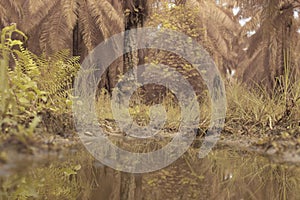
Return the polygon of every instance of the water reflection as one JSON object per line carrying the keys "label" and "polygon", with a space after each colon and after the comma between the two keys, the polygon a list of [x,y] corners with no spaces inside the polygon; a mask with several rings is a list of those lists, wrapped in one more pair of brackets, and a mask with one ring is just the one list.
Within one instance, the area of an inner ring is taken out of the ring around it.
{"label": "water reflection", "polygon": [[0,199],[29,199],[98,200],[135,200],[143,199],[147,200],[188,199],[214,199],[218,200],[227,199],[299,199],[300,195],[300,168],[295,165],[288,165],[272,163],[269,159],[254,154],[239,150],[234,150],[227,147],[218,147],[205,158],[201,160],[197,158],[197,150],[191,149],[183,156],[170,166],[159,171],[142,175],[134,174],[122,173],[109,168],[94,160],[83,150],[71,153],[59,158],[53,159],[49,159],[45,162],[37,165],[25,164],[8,176],[3,176],[0,178],[1,188],[1,194]]}

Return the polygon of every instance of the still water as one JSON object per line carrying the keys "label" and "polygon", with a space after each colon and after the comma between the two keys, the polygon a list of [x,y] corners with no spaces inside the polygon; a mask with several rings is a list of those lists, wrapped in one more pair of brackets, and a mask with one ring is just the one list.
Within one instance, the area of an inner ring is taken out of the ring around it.
{"label": "still water", "polygon": [[274,163],[267,158],[256,154],[223,146],[217,146],[205,159],[198,159],[196,150],[191,149],[173,164],[165,168],[155,172],[144,174],[131,174],[119,172],[103,165],[91,157],[84,148],[80,147],[58,155],[50,155],[39,161],[22,157],[14,159],[13,163],[9,163],[0,166],[0,199],[17,199],[82,200],[169,200],[210,199],[221,200],[225,199],[242,200],[252,199],[265,200],[287,199],[289,200],[300,199],[300,167],[296,165]]}

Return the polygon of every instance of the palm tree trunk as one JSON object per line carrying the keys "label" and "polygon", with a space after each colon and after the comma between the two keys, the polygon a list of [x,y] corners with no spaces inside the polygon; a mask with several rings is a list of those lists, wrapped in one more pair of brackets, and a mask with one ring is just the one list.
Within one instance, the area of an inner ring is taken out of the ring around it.
{"label": "palm tree trunk", "polygon": [[134,34],[128,35],[129,31],[138,28],[143,27],[147,13],[147,5],[146,1],[142,0],[131,0],[129,1],[124,1],[123,9],[125,14],[125,30],[124,47],[124,51],[129,53],[124,54],[123,58],[124,64],[124,71],[125,73],[130,69],[141,64],[143,64],[144,60],[144,54],[142,50],[140,50],[136,51],[136,39]]}
{"label": "palm tree trunk", "polygon": [[78,22],[77,22],[73,30],[73,50],[72,48],[73,52],[73,56],[79,56],[80,54],[79,47],[80,39],[79,24]]}

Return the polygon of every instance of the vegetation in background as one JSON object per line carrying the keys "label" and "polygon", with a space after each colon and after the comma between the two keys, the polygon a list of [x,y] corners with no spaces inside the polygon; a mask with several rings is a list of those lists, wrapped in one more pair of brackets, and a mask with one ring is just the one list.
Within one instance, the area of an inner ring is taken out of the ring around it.
{"label": "vegetation in background", "polygon": [[[39,54],[43,51],[50,54],[58,50],[67,48],[72,49],[74,55],[79,55],[83,58],[100,42],[116,33],[138,26],[152,24],[150,16],[159,14],[162,21],[172,20],[177,17],[176,11],[180,5],[184,7],[183,12],[185,23],[181,23],[179,28],[181,32],[185,32],[190,28],[202,29],[197,38],[210,54],[223,73],[229,76],[235,76],[240,80],[249,84],[258,83],[271,90],[276,83],[274,78],[284,74],[284,61],[287,54],[292,69],[299,72],[298,67],[300,63],[299,54],[300,50],[299,35],[296,31],[300,28],[299,19],[293,17],[293,11],[298,13],[300,2],[293,0],[258,0],[254,1],[242,0],[205,0],[178,0],[149,0],[146,4],[139,0],[103,0],[99,1],[91,0],[82,1],[78,0],[43,1],[3,0],[0,4],[0,12],[4,14],[0,16],[0,28],[4,27],[12,23],[17,23],[21,30],[30,36],[27,45],[32,52]],[[104,83],[112,87],[116,81],[116,65],[108,73],[110,83]],[[251,19],[243,27],[238,23],[243,19]],[[162,6],[166,2],[172,10],[168,11]],[[233,14],[232,9],[240,9],[237,13]],[[189,8],[198,11],[191,14]],[[122,71],[123,66],[119,66],[118,70]],[[250,36],[254,31],[255,35]]]}
{"label": "vegetation in background", "polygon": [[[284,62],[284,70],[283,74],[273,78],[278,83],[271,91],[263,85],[257,84],[251,87],[240,81],[231,79],[226,81],[226,92],[228,105],[225,132],[240,135],[246,134],[259,136],[264,135],[280,136],[282,138],[299,138],[300,88],[300,81],[298,75],[295,71],[295,64],[289,60],[289,56],[286,56]],[[201,12],[199,7],[191,7],[184,5],[175,6],[170,8],[169,4],[163,4],[150,18],[147,23],[152,26],[157,27],[162,29],[166,28],[178,31],[185,31],[185,33],[216,53],[219,49],[214,49],[214,41],[218,38],[209,37],[205,40],[207,33],[211,31],[205,27],[206,19],[203,15],[197,15]],[[207,91],[201,82],[201,77],[194,73],[192,66],[181,59],[170,53],[161,51],[149,50],[146,53],[146,61],[155,64],[162,63],[174,68],[184,75],[191,82],[193,86],[197,86],[200,105],[201,120],[199,126],[202,135],[208,126],[210,118],[210,101],[207,95]],[[147,93],[152,94],[159,89],[154,87],[147,90],[144,88],[146,94],[132,96],[131,101],[130,113],[137,124],[146,125],[149,123],[149,114],[150,106],[149,101],[162,103],[167,112],[173,115],[168,118],[164,131],[176,130],[180,123],[180,109],[171,94],[169,96],[165,95],[166,90],[160,89],[161,94],[147,101]],[[105,123],[114,121],[110,108],[110,97],[107,92],[103,91],[98,99],[99,117],[101,121],[108,119]],[[227,22],[225,24],[230,22],[227,15],[220,18]],[[114,131],[117,129],[115,124],[111,123],[109,127],[113,127]],[[225,39],[222,44],[228,43]],[[154,98],[160,98],[159,102]],[[169,75],[167,70],[165,76]],[[221,50],[218,55],[222,55]],[[133,103],[138,101],[138,105]]]}
{"label": "vegetation in background", "polygon": [[[224,131],[232,133],[267,133],[280,134],[298,137],[299,130],[299,75],[296,70],[299,65],[299,37],[294,30],[299,24],[299,20],[291,19],[292,9],[299,7],[298,2],[276,0],[271,2],[266,0],[246,2],[242,1],[228,1],[228,6],[223,6],[222,2],[193,0],[188,1],[151,1],[142,5],[140,0],[133,0],[126,3],[116,0],[110,1],[106,0],[100,1],[98,5],[95,0],[81,1],[74,0],[68,1],[39,2],[34,5],[33,1],[20,1],[14,2],[7,0],[0,3],[0,10],[6,14],[0,17],[0,23],[2,27],[14,21],[18,22],[18,26],[31,36],[28,42],[24,40],[25,35],[12,26],[2,29],[1,46],[1,94],[1,131],[5,133],[25,133],[31,136],[34,129],[39,125],[44,125],[49,132],[64,133],[71,125],[70,113],[72,81],[79,67],[79,57],[70,58],[68,50],[48,55],[61,47],[71,48],[69,44],[74,36],[73,41],[78,42],[73,48],[73,53],[81,41],[85,50],[79,54],[84,55],[111,34],[121,31],[131,24],[132,27],[145,25],[160,28],[168,28],[182,32],[190,36],[201,44],[209,53],[219,67],[224,79],[228,74],[232,80],[234,75],[233,70],[237,70],[236,74],[239,80],[235,82],[228,81],[227,86],[228,108],[227,123]],[[146,94],[156,92],[158,88],[154,87],[135,93],[131,100],[130,113],[138,124],[146,126],[149,121],[150,106],[161,102],[167,110],[168,121],[164,128],[169,131],[176,130],[180,121],[180,109],[173,94],[169,93],[164,87],[156,97],[152,99]],[[205,86],[201,81],[200,77],[189,63],[167,52],[150,50],[144,52],[147,57],[135,57],[141,60],[156,64],[160,62],[175,68],[187,78],[197,88],[196,92],[199,98],[202,119],[199,126],[203,135],[210,119],[210,104]],[[109,92],[102,90],[98,100],[100,121],[104,123],[108,129],[115,127],[108,123],[113,119],[110,109]],[[241,82],[249,74],[251,81],[258,74],[273,79],[266,82],[260,82],[250,86]],[[239,26],[238,17],[245,17],[253,14],[253,20],[244,27]],[[108,69],[109,80],[115,83],[120,76],[116,76],[117,69]],[[234,17],[230,9],[240,5],[240,13]],[[27,50],[24,46],[42,53],[39,57]],[[248,38],[245,34],[252,29],[257,33],[253,36]],[[23,21],[30,18],[35,18],[28,25]],[[41,41],[33,41],[34,36],[41,36]],[[261,11],[262,6],[270,9]],[[122,22],[122,14],[126,21]],[[36,30],[40,24],[42,29]],[[265,72],[260,74],[260,68]],[[7,9],[13,10],[8,14]],[[251,65],[257,68],[252,70]],[[39,46],[36,50],[35,45]]]}

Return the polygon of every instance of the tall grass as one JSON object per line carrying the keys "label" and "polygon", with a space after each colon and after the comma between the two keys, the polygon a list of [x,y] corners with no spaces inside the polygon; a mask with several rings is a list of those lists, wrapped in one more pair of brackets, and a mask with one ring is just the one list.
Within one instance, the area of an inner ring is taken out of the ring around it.
{"label": "tall grass", "polygon": [[[238,82],[234,82],[226,84],[227,106],[227,112],[225,129],[233,133],[247,133],[251,134],[260,133],[264,134],[271,130],[296,129],[299,127],[300,111],[300,80],[293,76],[293,75],[287,66],[284,75],[277,77],[278,86],[271,93],[259,85],[251,88],[244,84]],[[180,126],[180,107],[175,103],[170,94],[163,97],[162,103],[167,113],[167,122],[165,125],[165,130],[178,130],[175,128]],[[142,125],[147,125],[149,122],[149,115],[150,105],[142,104],[132,104],[129,109],[131,115],[135,121],[143,121]],[[199,126],[200,130],[205,130],[209,124],[211,113],[211,107],[210,100],[204,91],[201,99],[205,99],[200,103],[200,114],[201,118]],[[98,113],[100,120],[110,119],[114,118],[111,111],[110,98],[109,93],[103,92],[107,95],[100,96],[97,102]],[[135,96],[134,102],[143,102],[140,96]]]}
{"label": "tall grass", "polygon": [[276,78],[277,84],[271,92],[259,85],[257,85],[251,88],[241,83],[236,83],[228,84],[226,89],[227,91],[228,106],[227,121],[226,126],[233,129],[237,128],[250,133],[253,132],[258,132],[262,133],[267,130],[286,129],[297,129],[299,126],[300,120],[300,80],[295,73],[291,70],[291,66],[285,63],[284,74]]}

